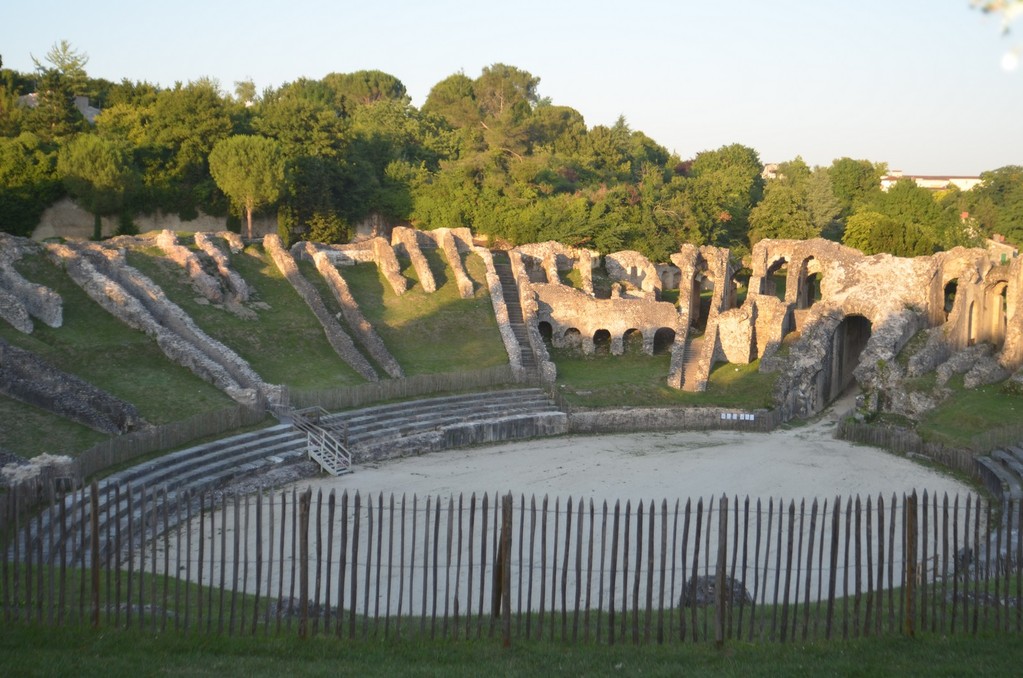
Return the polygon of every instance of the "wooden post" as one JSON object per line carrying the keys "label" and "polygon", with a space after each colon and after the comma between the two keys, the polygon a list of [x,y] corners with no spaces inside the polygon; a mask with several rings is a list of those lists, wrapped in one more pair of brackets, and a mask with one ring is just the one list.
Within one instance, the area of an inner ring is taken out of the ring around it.
{"label": "wooden post", "polygon": [[98,483],[94,480],[90,487],[90,548],[92,618],[92,628],[99,629],[100,603],[99,531],[99,496]]}
{"label": "wooden post", "polygon": [[727,539],[727,533],[728,499],[723,494],[719,501],[719,517],[715,593],[715,645],[719,650],[724,646],[726,607],[728,599],[726,591]]}
{"label": "wooden post", "polygon": [[300,616],[298,630],[299,637],[303,639],[307,638],[308,634],[309,608],[308,604],[309,588],[309,551],[308,534],[311,498],[311,489],[307,489],[300,497],[299,510],[299,552],[298,556],[299,566]]}
{"label": "wooden post", "polygon": [[510,594],[511,580],[512,519],[513,499],[510,492],[504,495],[502,502],[502,523],[500,549],[501,555],[499,559],[502,576],[501,586],[502,590],[501,599],[503,638],[503,647],[508,648],[511,644],[511,598]]}
{"label": "wooden post", "polygon": [[914,603],[915,599],[917,560],[917,497],[915,489],[907,499],[907,510],[905,530],[906,538],[906,552],[905,557],[906,567],[905,596],[904,635],[911,637],[915,635]]}

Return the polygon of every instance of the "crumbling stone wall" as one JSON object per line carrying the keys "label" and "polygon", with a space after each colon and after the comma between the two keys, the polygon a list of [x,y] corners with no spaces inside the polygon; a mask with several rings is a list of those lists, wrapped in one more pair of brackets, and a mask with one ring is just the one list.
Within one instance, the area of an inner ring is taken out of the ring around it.
{"label": "crumbling stone wall", "polygon": [[246,362],[229,348],[202,332],[182,309],[168,299],[160,288],[134,268],[127,265],[123,253],[88,243],[48,244],[48,252],[56,264],[63,266],[70,278],[98,304],[126,324],[153,337],[166,356],[222,390],[239,403],[252,404],[261,396],[271,396],[276,388],[264,383]]}
{"label": "crumbling stone wall", "polygon": [[460,255],[460,251],[464,251],[459,245],[461,240],[449,229],[435,229],[434,233],[453,273],[461,299],[472,299],[475,291],[474,285],[465,268]]}
{"label": "crumbling stone wall", "polygon": [[609,254],[604,257],[604,267],[611,279],[626,282],[631,290],[626,296],[659,301],[661,292],[661,281],[656,268],[647,258],[638,252],[627,250]]}
{"label": "crumbling stone wall", "polygon": [[500,335],[508,355],[513,374],[521,375],[524,370],[521,359],[520,348],[518,341],[511,327],[508,311],[501,282],[495,267],[492,254],[488,249],[481,247],[475,247],[474,251],[483,260],[486,271],[485,277]]}
{"label": "crumbling stone wall", "polygon": [[408,288],[408,280],[402,276],[401,269],[393,248],[387,240],[378,236],[371,241],[375,260],[378,266],[395,293],[400,296],[404,294]]}
{"label": "crumbling stone wall", "polygon": [[336,318],[329,312],[319,294],[300,272],[293,257],[283,246],[281,239],[277,234],[270,234],[264,237],[264,247],[282,273],[317,318],[324,330],[326,338],[340,358],[360,375],[369,381],[378,381],[379,377],[366,359],[358,350],[352,340],[340,325]]}
{"label": "crumbling stone wall", "polygon": [[317,251],[312,243],[306,243],[307,250],[312,249],[312,259],[318,271],[326,281],[339,304],[346,322],[355,334],[372,359],[392,378],[402,378],[404,374],[402,369],[379,336],[361,312],[356,301],[343,277],[331,262],[325,251]]}
{"label": "crumbling stone wall", "polygon": [[419,241],[415,230],[407,227],[395,227],[392,232],[392,247],[403,249],[406,254],[410,258],[420,284],[427,293],[432,293],[436,291],[436,282],[428,262],[419,245]]}
{"label": "crumbling stone wall", "polygon": [[224,302],[224,293],[218,280],[208,273],[204,268],[203,263],[195,252],[186,247],[179,244],[175,233],[165,229],[159,233],[155,240],[157,245],[169,259],[181,267],[187,274],[194,288],[205,298],[216,305]]}
{"label": "crumbling stone wall", "polygon": [[556,377],[556,367],[551,360],[545,344],[539,330],[539,302],[537,294],[526,273],[523,257],[518,250],[511,250],[508,254],[511,266],[519,293],[520,305],[531,351],[537,364],[542,382],[548,384],[553,383]]}
{"label": "crumbling stone wall", "polygon": [[14,267],[14,263],[29,253],[36,253],[40,251],[38,245],[27,240],[0,233],[0,318],[6,321],[23,333],[31,333],[34,328],[32,316],[50,327],[57,328],[62,325],[62,300],[60,295],[46,287],[26,280]]}
{"label": "crumbling stone wall", "polygon": [[70,419],[100,432],[111,434],[121,434],[145,425],[144,421],[134,406],[75,376],[58,369],[35,354],[11,345],[0,339],[0,392],[13,398]]}
{"label": "crumbling stone wall", "polygon": [[[216,243],[212,234],[199,232],[195,234],[194,239],[197,246],[213,261],[222,280],[227,289],[227,298],[235,303],[242,304],[249,300],[250,290],[244,279],[235,271],[231,268],[229,257]],[[235,251],[228,240],[228,244],[234,253],[240,252],[241,248]],[[241,245],[240,237],[237,244]]]}

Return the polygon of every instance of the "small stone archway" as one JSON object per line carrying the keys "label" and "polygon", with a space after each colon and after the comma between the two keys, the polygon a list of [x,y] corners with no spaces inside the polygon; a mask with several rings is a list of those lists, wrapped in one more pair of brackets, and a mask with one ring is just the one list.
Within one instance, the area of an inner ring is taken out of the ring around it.
{"label": "small stone archway", "polygon": [[786,257],[779,257],[768,266],[762,279],[760,293],[766,295],[774,296],[783,301],[785,301],[787,279],[788,261]]}
{"label": "small stone archway", "polygon": [[610,330],[602,329],[598,329],[594,334],[592,339],[593,345],[593,352],[597,355],[611,355],[612,342]]}
{"label": "small stone archway", "polygon": [[670,353],[674,344],[676,336],[675,330],[671,328],[663,327],[656,330],[653,339],[653,355],[660,355]]}
{"label": "small stone archway", "polygon": [[571,327],[566,329],[562,337],[562,343],[563,347],[578,350],[582,348],[582,337],[580,332],[577,328]]}
{"label": "small stone archway", "polygon": [[730,281],[729,294],[730,298],[728,308],[738,308],[743,304],[749,292],[749,287],[752,274],[751,268],[747,267],[741,267],[732,274]]}
{"label": "small stone archway", "polygon": [[946,321],[954,308],[958,290],[958,278],[953,278],[946,283],[943,288],[943,307],[945,320]]}
{"label": "small stone archway", "polygon": [[644,345],[645,341],[642,332],[636,328],[630,328],[622,335],[622,346],[624,354],[633,355],[637,355],[644,352],[645,347]]}
{"label": "small stone archway", "polygon": [[551,323],[547,321],[539,321],[538,326],[538,330],[543,340],[548,344],[552,343],[553,333],[553,329]]}
{"label": "small stone archway", "polygon": [[807,309],[821,299],[821,268],[819,260],[811,255],[803,260],[799,266],[797,286],[795,299],[796,309]]}
{"label": "small stone archway", "polygon": [[1007,331],[1008,309],[1008,300],[1007,296],[1008,286],[1008,280],[998,280],[985,287],[983,298],[983,309],[981,314],[979,331],[981,340],[989,342],[997,348],[1004,345]]}
{"label": "small stone archway", "polygon": [[826,402],[829,403],[841,395],[854,379],[854,371],[859,364],[861,355],[871,337],[872,323],[867,317],[857,314],[851,314],[845,316],[836,328],[832,340],[830,355],[830,370]]}

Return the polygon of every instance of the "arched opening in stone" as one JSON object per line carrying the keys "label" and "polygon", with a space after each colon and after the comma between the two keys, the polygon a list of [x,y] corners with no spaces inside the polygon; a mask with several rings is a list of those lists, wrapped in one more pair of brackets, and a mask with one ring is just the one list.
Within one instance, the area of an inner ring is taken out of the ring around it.
{"label": "arched opening in stone", "polygon": [[715,289],[715,282],[705,269],[697,272],[694,278],[692,297],[690,309],[690,324],[697,334],[705,333]]}
{"label": "arched opening in stone", "polygon": [[762,294],[775,296],[783,301],[785,301],[787,281],[788,263],[786,258],[782,257],[775,261],[768,267],[762,280],[760,293]]}
{"label": "arched opening in stone", "polygon": [[594,352],[597,355],[609,355],[611,351],[611,335],[609,331],[605,329],[600,329],[595,332],[593,336]]}
{"label": "arched opening in stone", "polygon": [[633,328],[626,331],[623,336],[623,345],[624,353],[630,355],[637,355],[643,352],[643,336],[640,330]]}
{"label": "arched opening in stone", "polygon": [[581,334],[579,330],[575,328],[569,328],[564,331],[563,339],[565,347],[577,350],[581,348]]}
{"label": "arched opening in stone", "polygon": [[551,341],[553,336],[553,331],[552,327],[550,323],[546,321],[539,321],[538,326],[538,330],[541,336],[548,345]]}
{"label": "arched opening in stone", "polygon": [[945,320],[953,310],[958,286],[958,279],[954,278],[945,285],[943,292]]}
{"label": "arched opening in stone", "polygon": [[675,331],[670,328],[665,328],[661,327],[655,332],[653,344],[653,349],[654,355],[661,355],[670,352],[674,343],[676,335]]}
{"label": "arched opening in stone", "polygon": [[872,328],[871,321],[862,315],[848,315],[840,322],[835,331],[832,341],[830,379],[830,386],[827,390],[829,402],[841,395],[854,379],[853,372],[859,364],[861,355],[871,335]]}
{"label": "arched opening in stone", "polygon": [[731,282],[731,307],[736,308],[742,305],[749,292],[749,282],[752,275],[752,270],[748,267],[743,267],[738,270],[732,275]]}
{"label": "arched opening in stone", "polygon": [[796,309],[804,309],[808,308],[821,299],[821,291],[820,287],[821,275],[819,262],[816,258],[811,256],[800,265],[799,287],[797,291],[796,304]]}

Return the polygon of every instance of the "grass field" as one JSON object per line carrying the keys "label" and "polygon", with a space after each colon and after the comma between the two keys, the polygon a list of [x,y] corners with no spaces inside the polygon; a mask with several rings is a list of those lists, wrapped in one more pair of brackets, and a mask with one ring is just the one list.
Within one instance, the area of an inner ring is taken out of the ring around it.
{"label": "grass field", "polygon": [[677,390],[666,385],[671,357],[667,354],[651,356],[635,351],[628,351],[624,356],[585,356],[571,350],[551,349],[551,356],[558,369],[558,383],[569,404],[589,407],[636,406],[717,406],[755,409],[772,406],[771,392],[777,375],[759,373],[759,360],[746,365],[720,364],[712,371],[706,393],[694,393]]}
{"label": "grass field", "polygon": [[506,649],[496,640],[456,641],[368,641],[340,642],[332,638],[264,638],[141,633],[39,628],[7,625],[0,637],[4,674],[14,676],[62,676],[89,677],[177,675],[194,676],[309,676],[332,675],[388,676],[576,676],[599,675],[646,676],[889,676],[1010,676],[1018,673],[1019,656],[1011,637],[922,637],[805,643],[753,645],[733,641],[718,651],[712,644],[680,646],[569,646],[552,643],[517,643]]}

